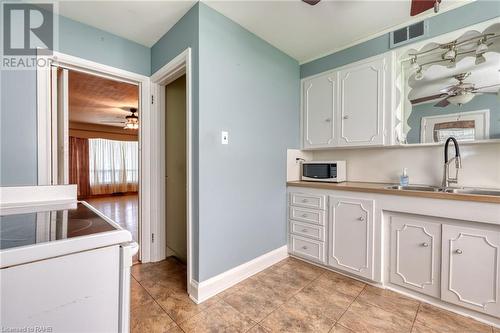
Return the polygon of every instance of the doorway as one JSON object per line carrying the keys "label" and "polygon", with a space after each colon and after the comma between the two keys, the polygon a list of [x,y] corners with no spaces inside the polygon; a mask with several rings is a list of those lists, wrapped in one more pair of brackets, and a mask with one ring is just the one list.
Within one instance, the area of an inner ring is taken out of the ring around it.
{"label": "doorway", "polygon": [[[54,66],[51,71],[52,91],[52,125],[53,159],[52,174],[53,184],[77,184],[77,199],[86,201],[132,234],[132,239],[140,244],[139,201],[140,184],[139,125],[139,85],[96,75],[81,71]],[[136,255],[133,259],[137,263],[140,257]]]}
{"label": "doorway", "polygon": [[165,86],[165,189],[165,205],[166,209],[165,213],[166,233],[166,253],[167,257],[173,256],[183,263],[187,263],[187,162],[186,149],[187,143],[186,136],[186,76],[183,75]]}

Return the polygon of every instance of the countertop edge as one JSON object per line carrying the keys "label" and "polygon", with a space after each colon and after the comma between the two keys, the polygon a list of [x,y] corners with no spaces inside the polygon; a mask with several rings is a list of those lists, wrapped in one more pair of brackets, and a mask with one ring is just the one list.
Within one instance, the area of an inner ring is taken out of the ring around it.
{"label": "countertop edge", "polygon": [[388,183],[378,183],[356,182],[334,183],[309,182],[299,181],[287,181],[287,187],[301,187],[343,191],[357,192],[374,193],[389,195],[404,196],[427,198],[446,200],[451,200],[475,202],[500,204],[500,197],[484,195],[455,193],[435,192],[431,192],[407,190],[386,189],[386,186],[395,185]]}

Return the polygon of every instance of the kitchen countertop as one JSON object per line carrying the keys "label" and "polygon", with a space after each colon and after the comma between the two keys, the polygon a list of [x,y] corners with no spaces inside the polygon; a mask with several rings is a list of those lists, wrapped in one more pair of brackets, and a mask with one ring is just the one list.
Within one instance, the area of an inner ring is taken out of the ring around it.
{"label": "kitchen countertop", "polygon": [[496,203],[500,204],[500,196],[481,195],[473,194],[455,193],[433,192],[410,190],[406,190],[388,189],[387,186],[396,185],[392,183],[349,182],[335,183],[318,182],[298,181],[288,181],[286,186],[292,186],[323,189],[346,191],[376,193],[392,195],[407,196],[452,200],[468,201],[490,203]]}

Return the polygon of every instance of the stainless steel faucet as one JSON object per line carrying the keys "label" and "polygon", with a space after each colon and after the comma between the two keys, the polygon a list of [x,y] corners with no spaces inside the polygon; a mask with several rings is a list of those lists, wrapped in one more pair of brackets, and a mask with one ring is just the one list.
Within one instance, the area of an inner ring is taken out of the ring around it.
{"label": "stainless steel faucet", "polygon": [[[458,142],[454,137],[450,137],[445,141],[444,152],[444,170],[443,174],[442,187],[448,188],[450,184],[458,184],[458,173],[461,166],[461,159]],[[451,140],[454,144],[455,152],[455,156],[450,159],[448,157],[448,147]],[[456,171],[454,179],[449,176],[450,171],[450,164],[455,160],[455,167]]]}

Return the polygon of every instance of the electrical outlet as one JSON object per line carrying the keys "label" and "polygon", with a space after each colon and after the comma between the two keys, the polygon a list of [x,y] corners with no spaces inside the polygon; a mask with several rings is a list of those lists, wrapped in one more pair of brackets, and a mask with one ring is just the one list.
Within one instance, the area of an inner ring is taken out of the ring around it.
{"label": "electrical outlet", "polygon": [[228,144],[229,142],[228,136],[228,132],[226,131],[222,131],[221,134],[221,143],[224,144]]}

